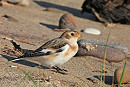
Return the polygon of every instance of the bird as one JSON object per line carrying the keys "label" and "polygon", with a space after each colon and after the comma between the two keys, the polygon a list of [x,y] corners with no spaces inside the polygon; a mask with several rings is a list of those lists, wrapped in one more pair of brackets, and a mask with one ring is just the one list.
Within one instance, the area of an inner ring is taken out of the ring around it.
{"label": "bird", "polygon": [[58,66],[60,66],[67,62],[69,60],[76,54],[78,50],[78,46],[77,42],[80,37],[81,37],[81,33],[80,35],[77,31],[65,31],[61,36],[54,39],[50,40],[35,50],[22,49],[19,44],[18,46],[13,40],[9,41],[13,44],[14,48],[14,49],[17,53],[18,54],[17,57],[20,58],[32,60],[39,62],[42,65],[52,67],[52,68],[57,70],[57,72],[62,71],[62,70],[67,71],[67,70],[59,68]]}

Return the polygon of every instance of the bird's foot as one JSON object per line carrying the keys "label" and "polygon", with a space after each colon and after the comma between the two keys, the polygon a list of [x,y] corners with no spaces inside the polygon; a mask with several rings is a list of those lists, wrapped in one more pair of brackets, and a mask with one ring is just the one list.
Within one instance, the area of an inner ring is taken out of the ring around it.
{"label": "bird's foot", "polygon": [[57,73],[66,74],[68,74],[64,72],[69,72],[67,70],[59,68],[60,67],[55,66],[51,67],[56,70]]}

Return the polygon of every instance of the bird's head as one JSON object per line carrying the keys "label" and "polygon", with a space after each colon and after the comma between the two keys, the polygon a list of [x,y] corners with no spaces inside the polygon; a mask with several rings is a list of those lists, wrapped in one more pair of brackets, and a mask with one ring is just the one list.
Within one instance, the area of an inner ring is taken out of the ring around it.
{"label": "bird's head", "polygon": [[67,31],[65,32],[59,37],[64,39],[70,41],[74,42],[73,41],[75,42],[76,40],[76,43],[79,37],[80,39],[81,35],[76,31]]}

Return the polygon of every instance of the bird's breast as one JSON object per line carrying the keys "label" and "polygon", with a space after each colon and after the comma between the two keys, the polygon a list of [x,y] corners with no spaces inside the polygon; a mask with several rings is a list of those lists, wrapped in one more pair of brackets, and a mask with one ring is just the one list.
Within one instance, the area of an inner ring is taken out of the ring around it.
{"label": "bird's breast", "polygon": [[78,50],[78,46],[70,46],[69,48],[64,55],[64,58],[72,57],[76,54]]}

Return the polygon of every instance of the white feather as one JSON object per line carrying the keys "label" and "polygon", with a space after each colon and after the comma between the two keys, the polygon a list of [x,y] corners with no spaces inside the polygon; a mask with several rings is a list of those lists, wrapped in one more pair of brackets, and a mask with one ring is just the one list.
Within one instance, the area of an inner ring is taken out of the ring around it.
{"label": "white feather", "polygon": [[60,55],[64,53],[68,50],[69,46],[67,43],[66,45],[59,49],[63,50],[62,51],[58,53]]}
{"label": "white feather", "polygon": [[[68,50],[69,46],[69,45],[66,44],[66,45],[60,48],[62,51],[57,53],[60,55],[64,53]],[[47,53],[48,52],[55,53],[57,51],[48,49],[44,49],[39,52],[42,52]]]}
{"label": "white feather", "polygon": [[[52,52],[59,55],[55,56],[57,57],[55,58],[51,61],[41,61],[42,59],[42,57],[38,57],[33,59],[34,58],[30,58],[32,59],[39,62],[40,63],[44,65],[51,65],[49,66],[61,65],[66,62],[73,56],[73,51],[72,54],[68,55],[67,58],[64,58],[64,53],[69,49],[69,45],[67,44],[59,49],[63,50],[60,52],[55,53],[57,51],[46,49],[44,49],[40,52],[46,52],[47,54],[48,51],[52,51]],[[45,56],[44,54],[43,58],[49,58],[49,55],[47,55]],[[51,58],[53,58],[52,56]]]}
{"label": "white feather", "polygon": [[56,52],[53,50],[48,49],[44,49],[39,52],[42,52],[46,53],[49,52]]}

